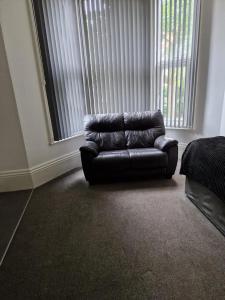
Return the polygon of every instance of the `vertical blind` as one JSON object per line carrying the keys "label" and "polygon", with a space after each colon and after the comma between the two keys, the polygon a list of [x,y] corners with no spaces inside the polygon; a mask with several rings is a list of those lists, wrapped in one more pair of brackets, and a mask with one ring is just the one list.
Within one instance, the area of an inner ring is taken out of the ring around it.
{"label": "vertical blind", "polygon": [[197,61],[200,8],[200,0],[56,0],[40,0],[32,2],[34,10],[46,84],[46,88],[54,136],[55,140],[60,140],[74,135],[83,129],[83,116],[88,113],[102,113],[139,111],[161,109],[164,115],[166,127],[191,128],[193,123]]}

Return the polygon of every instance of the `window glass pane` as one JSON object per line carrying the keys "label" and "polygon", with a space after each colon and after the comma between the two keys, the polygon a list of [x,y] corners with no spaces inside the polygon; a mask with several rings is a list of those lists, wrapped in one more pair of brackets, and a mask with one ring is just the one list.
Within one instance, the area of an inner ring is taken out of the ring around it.
{"label": "window glass pane", "polygon": [[197,48],[200,4],[200,0],[122,0],[118,1],[104,0],[41,0],[33,1],[46,82],[46,88],[55,139],[59,140],[72,136],[83,129],[83,116],[88,113],[108,113],[130,111],[141,111],[161,108],[164,115],[166,127],[192,128],[193,120],[197,59]]}

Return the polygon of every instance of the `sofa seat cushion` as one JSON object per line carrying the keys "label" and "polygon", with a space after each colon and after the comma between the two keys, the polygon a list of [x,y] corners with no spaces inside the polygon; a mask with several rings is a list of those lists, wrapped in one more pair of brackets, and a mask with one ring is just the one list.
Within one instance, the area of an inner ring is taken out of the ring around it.
{"label": "sofa seat cushion", "polygon": [[130,155],[131,164],[131,168],[137,169],[156,168],[166,168],[168,164],[168,158],[167,153],[161,151],[161,150],[154,148],[138,148],[136,149],[128,149],[129,157]]}
{"label": "sofa seat cushion", "polygon": [[104,170],[108,172],[110,172],[110,170],[121,170],[128,169],[130,166],[130,159],[129,154],[127,150],[113,150],[109,151],[101,151],[98,155],[98,156],[94,158],[92,163],[94,168],[100,170]]}

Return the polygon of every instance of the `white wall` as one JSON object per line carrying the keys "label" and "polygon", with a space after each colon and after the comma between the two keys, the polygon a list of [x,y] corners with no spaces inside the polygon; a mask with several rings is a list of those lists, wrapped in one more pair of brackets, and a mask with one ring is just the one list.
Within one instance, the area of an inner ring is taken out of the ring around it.
{"label": "white wall", "polygon": [[[71,169],[81,165],[78,149],[83,142],[83,137],[74,138],[63,142],[50,145],[43,97],[43,93],[37,61],[36,50],[33,39],[28,3],[26,0],[0,0],[0,17],[5,48],[17,107],[20,124],[18,122],[17,127],[22,129],[23,137],[18,138],[22,145],[24,140],[27,159],[27,167],[26,171],[21,172],[17,170],[14,172],[0,172],[0,191],[4,191],[16,189],[23,189],[35,187]],[[16,139],[11,139],[11,147],[18,148],[18,158],[20,151]],[[23,167],[13,162],[11,166],[5,166],[8,170],[11,168],[15,169]],[[7,149],[5,149],[2,156],[3,163],[7,156]],[[7,110],[6,115],[9,120],[12,113]],[[8,137],[12,133],[7,130]]]}
{"label": "white wall", "polygon": [[48,136],[48,132],[43,100],[43,95],[37,66],[37,62],[35,52],[27,2],[26,0],[2,0],[1,5],[1,19],[5,45],[15,94],[26,148],[29,168],[44,162],[58,157],[63,154],[73,151],[80,146],[81,138],[75,139],[49,146]]}
{"label": "white wall", "polygon": [[206,137],[218,135],[220,134],[222,112],[223,98],[225,87],[225,36],[224,32],[225,26],[225,0],[202,0],[199,49],[198,71],[196,97],[195,118],[195,129],[190,131],[180,130],[168,130],[168,135],[177,139],[182,142],[187,143],[193,139],[201,137]]}
{"label": "white wall", "polygon": [[[5,47],[20,121],[27,155],[28,165],[31,170],[37,170],[37,166],[41,166],[46,165],[46,162],[60,161],[60,157],[73,157],[69,154],[78,149],[83,141],[83,137],[79,137],[53,145],[49,145],[49,139],[43,95],[43,90],[40,77],[37,60],[36,50],[34,42],[28,4],[28,0],[0,0],[0,16]],[[196,115],[195,130],[167,130],[168,136],[178,138],[179,142],[186,143],[200,136],[204,136],[219,135],[221,124],[223,93],[224,93],[225,63],[225,37],[224,33],[225,23],[225,0],[202,0],[202,7],[201,30],[200,38],[199,55],[199,62],[196,99]],[[72,161],[68,160],[66,165],[63,170],[69,169]],[[71,168],[81,163],[76,160],[71,164]],[[56,175],[53,171],[51,175],[52,179]]]}
{"label": "white wall", "polygon": [[221,120],[220,135],[221,135],[225,136],[225,94],[224,92],[224,96],[223,107]]}
{"label": "white wall", "polygon": [[209,63],[207,91],[205,105],[205,116],[203,124],[203,134],[207,136],[212,136],[220,134],[220,130],[222,113],[224,94],[225,86],[225,31],[225,0],[212,0],[213,6],[212,26],[211,33],[211,39],[210,48]]}
{"label": "white wall", "polygon": [[2,35],[1,26],[0,28],[0,107],[1,105],[0,112],[0,171],[5,171],[19,169],[24,169],[28,167],[25,148],[17,110],[16,103],[14,95],[6,57],[4,45]]}

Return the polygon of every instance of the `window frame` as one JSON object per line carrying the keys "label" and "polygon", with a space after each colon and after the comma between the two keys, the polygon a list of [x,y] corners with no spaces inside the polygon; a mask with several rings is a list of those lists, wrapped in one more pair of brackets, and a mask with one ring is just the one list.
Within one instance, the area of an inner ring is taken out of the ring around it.
{"label": "window frame", "polygon": [[47,94],[46,89],[46,82],[44,72],[43,62],[41,52],[38,33],[35,17],[35,13],[33,7],[32,0],[27,0],[27,4],[29,17],[31,28],[31,33],[33,42],[34,54],[36,62],[40,89],[41,89],[41,95],[46,123],[47,130],[48,142],[49,145],[53,145],[83,136],[84,135],[84,131],[80,131],[69,137],[60,140],[56,140],[54,139],[53,128],[51,119],[49,106]]}
{"label": "window frame", "polygon": [[[38,77],[41,90],[41,97],[43,102],[43,106],[46,122],[48,141],[49,145],[53,145],[79,137],[83,136],[84,131],[80,131],[69,137],[59,140],[55,140],[54,138],[52,122],[51,120],[48,99],[46,89],[46,83],[45,79],[43,63],[40,46],[38,32],[35,17],[35,13],[33,7],[32,0],[26,0],[27,4],[31,28],[31,33],[33,42],[34,52],[37,68]],[[193,107],[193,127],[175,127],[165,126],[166,129],[174,131],[175,130],[180,131],[180,130],[184,131],[188,131],[190,132],[195,131],[196,127],[195,125],[196,115],[196,100],[194,100]],[[198,41],[197,53],[198,51],[196,67],[195,87],[198,77],[199,45]],[[200,21],[201,17],[201,10],[200,8],[198,24],[198,28],[199,32],[198,39],[199,40],[200,31],[201,27]],[[194,98],[196,97],[197,91],[196,86],[194,89]],[[168,59],[166,63],[169,66],[171,63]],[[183,61],[187,61],[187,59],[179,61]],[[157,61],[157,69],[159,67]],[[199,0],[200,4],[201,7],[201,0]],[[191,64],[191,58],[190,61]]]}

